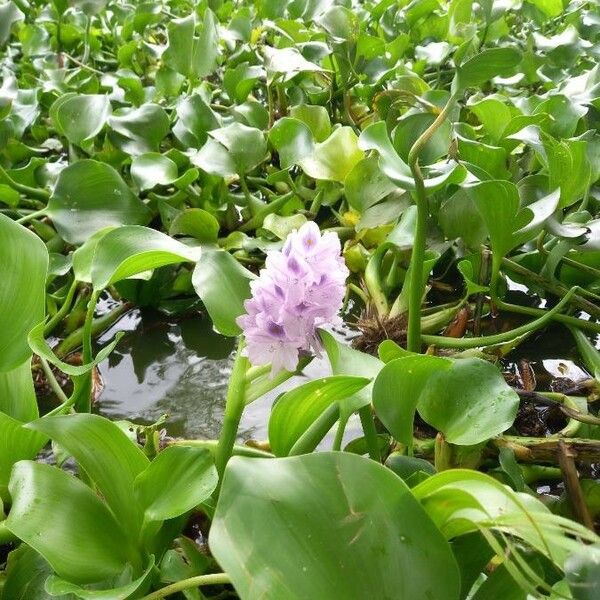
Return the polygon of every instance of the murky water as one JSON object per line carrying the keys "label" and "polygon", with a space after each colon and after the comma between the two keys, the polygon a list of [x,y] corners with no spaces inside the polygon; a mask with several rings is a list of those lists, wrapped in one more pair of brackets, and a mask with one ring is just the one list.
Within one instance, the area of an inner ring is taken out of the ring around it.
{"label": "murky water", "polygon": [[[111,355],[100,367],[104,388],[99,400],[98,412],[112,419],[126,419],[145,424],[153,423],[165,414],[169,415],[165,427],[170,435],[189,438],[213,439],[218,436],[221,426],[228,380],[231,370],[235,340],[214,333],[209,318],[198,316],[172,320],[159,313],[135,310],[128,314],[100,338],[99,343],[104,344],[119,330],[127,332]],[[327,359],[316,359],[305,369],[303,377],[293,377],[284,384],[248,406],[244,413],[239,432],[240,439],[266,439],[268,419],[273,401],[283,391],[306,381],[331,374]],[[349,435],[353,428],[348,427]]]}
{"label": "murky water", "polygon": [[[135,310],[130,312],[99,339],[101,346],[110,340],[118,330],[127,331],[113,353],[100,367],[105,387],[99,399],[98,412],[113,419],[125,419],[147,424],[155,422],[163,415],[169,415],[165,426],[170,436],[211,439],[217,438],[221,426],[228,380],[231,370],[235,340],[215,333],[209,319],[200,315],[175,319],[156,312]],[[539,389],[546,389],[554,378],[565,377],[576,381],[590,376],[575,363],[577,352],[572,338],[564,327],[556,326],[528,339],[504,361],[509,370],[521,357],[527,357],[535,371]],[[330,375],[327,359],[315,359],[305,370],[303,377],[295,377],[247,407],[239,430],[239,439],[266,440],[269,415],[274,399],[283,391],[310,379]],[[346,437],[360,435],[360,427],[355,420],[349,424]],[[337,332],[341,338],[349,336],[347,332]]]}

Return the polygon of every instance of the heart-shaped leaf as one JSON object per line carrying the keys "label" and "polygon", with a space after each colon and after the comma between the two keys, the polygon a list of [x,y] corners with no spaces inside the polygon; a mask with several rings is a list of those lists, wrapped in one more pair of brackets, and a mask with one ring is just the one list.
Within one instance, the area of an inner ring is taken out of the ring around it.
{"label": "heart-shaped leaf", "polygon": [[147,224],[151,217],[150,210],[137,198],[125,183],[117,171],[110,166],[91,159],[77,161],[60,172],[52,197],[48,204],[48,214],[63,239],[72,244],[81,244],[99,230],[112,225]]}
{"label": "heart-shaped leaf", "polygon": [[283,459],[251,459],[235,457],[228,464],[209,538],[212,553],[231,578],[238,594],[247,600],[269,597],[293,600],[303,598],[371,598],[375,590],[378,597],[401,598],[429,598],[433,600],[457,600],[460,587],[458,569],[449,547],[400,478],[384,467],[370,460],[348,453],[318,453]]}

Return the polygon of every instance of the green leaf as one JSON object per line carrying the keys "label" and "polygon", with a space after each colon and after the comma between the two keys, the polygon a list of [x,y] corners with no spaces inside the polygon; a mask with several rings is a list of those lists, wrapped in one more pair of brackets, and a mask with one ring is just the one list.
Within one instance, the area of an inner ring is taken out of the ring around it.
{"label": "green leaf", "polygon": [[92,583],[118,575],[130,561],[139,562],[139,557],[124,532],[108,509],[92,490],[74,477],[52,466],[22,460],[14,466],[9,488],[13,502],[6,524],[10,531],[42,555],[61,578],[77,583]]}
{"label": "green leaf", "polygon": [[19,421],[26,422],[36,419],[38,416],[38,406],[32,378],[31,367],[31,361],[28,359],[20,365],[9,371],[0,372],[0,412],[4,413]]}
{"label": "green leaf", "polygon": [[98,489],[116,518],[126,531],[136,531],[140,526],[141,513],[133,500],[135,478],[149,465],[148,460],[135,443],[131,441],[119,427],[110,421],[97,415],[87,414],[75,414],[42,418],[27,427],[43,433],[62,446],[77,462]]}
{"label": "green leaf", "polygon": [[148,228],[137,226],[127,226],[110,231],[98,241],[93,259],[91,271],[91,280],[96,290],[102,290],[111,284],[121,280],[162,266],[184,262],[197,262],[200,258],[200,247],[192,248],[158,231]]}
{"label": "green leaf", "polygon": [[391,361],[382,368],[374,382],[373,389],[373,405],[379,418],[388,430],[398,441],[407,445],[412,445],[413,439],[413,426],[415,411],[420,397],[430,378],[434,373],[449,370],[452,364],[449,359],[433,356],[417,355],[399,358]]}
{"label": "green leaf", "polygon": [[45,309],[45,285],[49,259],[46,246],[37,235],[0,213],[0,264],[4,265],[2,278],[0,282],[0,332],[0,372],[14,370],[31,356],[31,351],[27,343],[27,336],[30,330],[44,319]]}
{"label": "green leaf", "polygon": [[256,277],[253,273],[244,268],[227,251],[204,248],[202,260],[197,263],[192,276],[192,283],[198,295],[201,299],[213,322],[215,329],[225,336],[237,336],[241,330],[235,321],[237,317],[245,313],[244,302],[250,295],[250,281]]}
{"label": "green leaf", "polygon": [[269,141],[279,154],[279,163],[282,168],[287,169],[294,165],[298,164],[302,159],[310,154],[314,151],[314,146],[313,135],[308,125],[297,119],[285,117],[276,122],[269,133]]}
{"label": "green leaf", "polygon": [[170,130],[170,124],[168,116],[163,108],[156,104],[145,104],[139,107],[117,110],[109,119],[110,128],[118,135],[111,135],[111,141],[123,151],[134,156],[150,152],[158,152],[160,143]]}
{"label": "green leaf", "polygon": [[520,52],[514,48],[497,48],[485,49],[459,66],[456,71],[455,84],[457,89],[462,90],[471,87],[476,87],[497,76],[506,77],[514,74],[516,68],[520,62],[522,57]]}
{"label": "green leaf", "polygon": [[[367,378],[373,380],[377,375],[383,366],[383,362],[373,356],[354,349],[347,344],[338,341],[329,332],[322,330],[319,333],[329,360],[334,375],[344,375]],[[347,417],[353,412],[371,403],[372,381],[355,394],[340,402],[340,411],[342,418]]]}
{"label": "green leaf", "polygon": [[59,97],[50,108],[49,114],[57,130],[67,138],[70,143],[79,145],[95,137],[103,128],[111,113],[111,106],[108,96],[102,95],[68,93]]}
{"label": "green leaf", "polygon": [[58,178],[54,192],[48,204],[48,215],[52,220],[62,238],[70,244],[81,244],[99,230],[112,225],[147,224],[151,217],[150,210],[134,195],[116,170],[107,164],[89,159],[85,159],[74,163],[62,170]]}
{"label": "green leaf", "polygon": [[371,598],[375,589],[379,598],[428,598],[432,600],[457,600],[460,587],[458,569],[450,550],[403,482],[389,470],[367,459],[348,453],[317,453],[282,459],[246,459],[235,456],[228,464],[209,539],[210,549],[219,563],[230,576],[238,594],[247,600],[269,597],[293,600],[303,598]]}
{"label": "green leaf", "polygon": [[267,151],[267,145],[263,132],[256,128],[247,126],[237,122],[227,126],[209,132],[210,136],[216,140],[226,148],[236,168],[236,173],[245,173],[253,168],[265,159]]}
{"label": "green leaf", "polygon": [[[554,514],[540,501],[530,495],[518,494],[505,485],[490,476],[474,470],[450,469],[433,475],[413,488],[413,492],[447,540],[475,531],[487,532],[497,530],[523,540],[562,569],[569,554],[581,551],[581,539],[597,543],[599,538],[584,526]],[[511,555],[503,552],[504,559]]]}
{"label": "green leaf", "polygon": [[345,194],[350,207],[362,213],[372,206],[378,203],[396,189],[396,185],[380,170],[378,158],[374,156],[370,156],[358,162],[348,174],[345,179],[344,184]]}
{"label": "green leaf", "polygon": [[116,587],[108,589],[89,589],[82,587],[53,575],[49,577],[46,583],[46,590],[54,596],[58,596],[62,597],[71,594],[83,600],[126,600],[133,597],[136,592],[138,598],[140,593],[144,593],[149,587],[152,577],[153,570],[155,566],[153,554],[151,555],[148,566],[140,577],[124,585],[117,584]]}
{"label": "green leaf", "polygon": [[[51,596],[45,591],[45,582],[52,573],[52,569],[45,559],[32,548],[25,544],[21,544],[8,555],[7,563],[5,572],[6,578],[2,589],[4,597],[14,600],[26,600],[30,599],[41,600],[52,600]],[[65,598],[61,600],[71,600]]]}
{"label": "green leaf", "polygon": [[161,451],[148,467],[137,476],[134,483],[135,498],[144,512],[146,521],[162,521],[174,518],[186,513],[209,498],[218,484],[218,476],[211,453],[206,449],[181,446],[171,446]]}
{"label": "green leaf", "polygon": [[340,376],[334,376],[315,380],[299,386],[283,394],[277,401],[270,415],[268,429],[270,446],[275,456],[287,456],[293,446],[307,429],[321,414],[329,405],[355,394],[365,387],[370,380],[362,377]]}
{"label": "green leaf", "polygon": [[28,343],[31,349],[36,354],[44,358],[49,362],[57,366],[60,370],[69,375],[74,376],[79,376],[90,372],[96,366],[106,359],[113,350],[125,332],[118,332],[113,340],[99,351],[92,362],[81,365],[73,365],[60,360],[53,352],[45,338],[44,333],[44,323],[41,323],[32,329],[28,336]]}
{"label": "green leaf", "polygon": [[352,128],[344,126],[335,130],[324,142],[315,144],[312,154],[304,156],[298,163],[306,174],[318,180],[329,180],[342,182],[358,162],[364,158],[364,152],[358,147],[358,139]]}
{"label": "green leaf", "polygon": [[168,185],[173,183],[178,177],[178,169],[176,164],[167,157],[155,152],[149,152],[140,155],[133,158],[131,166],[131,176],[138,188],[142,191],[149,190],[159,185]]}
{"label": "green leaf", "polygon": [[[379,164],[381,171],[399,187],[408,191],[415,191],[414,179],[409,167],[398,155],[388,135],[385,122],[381,121],[373,124],[366,128],[361,134],[358,145],[363,151],[376,150],[379,155]],[[449,183],[460,183],[466,175],[466,169],[456,163],[446,161],[432,166],[428,169],[424,169],[425,183],[426,190],[433,192]]]}
{"label": "green leaf", "polygon": [[4,45],[9,38],[13,24],[24,19],[24,13],[18,8],[14,2],[9,1],[0,5],[0,47],[4,46]]}
{"label": "green leaf", "polygon": [[163,55],[164,63],[191,80],[202,78],[212,73],[216,67],[218,58],[220,53],[219,48],[218,21],[210,9],[205,9],[204,20],[199,35],[195,35],[196,25],[196,19],[193,13],[187,17],[179,19],[170,19],[168,27],[168,35],[169,41],[168,46]]}
{"label": "green leaf", "polygon": [[309,127],[316,142],[322,142],[326,140],[331,133],[331,123],[329,114],[326,107],[318,105],[301,104],[290,108],[290,116],[304,123]]}
{"label": "green leaf", "polygon": [[527,0],[527,2],[537,7],[541,11],[549,18],[553,18],[557,17],[563,13],[565,6],[563,0]]}
{"label": "green leaf", "polygon": [[8,487],[11,471],[15,463],[23,459],[33,460],[47,442],[47,437],[32,431],[24,428],[22,422],[0,411],[0,500],[9,503]]}
{"label": "green leaf", "polygon": [[269,81],[279,76],[283,82],[289,81],[301,72],[320,72],[325,70],[322,67],[305,59],[301,53],[294,47],[283,48],[281,49],[265,46],[263,50],[265,57],[265,66],[269,75]]}
{"label": "green leaf", "polygon": [[569,587],[573,595],[574,600],[592,600],[600,595],[600,543],[593,546],[587,546],[585,550],[577,552],[570,556],[565,563],[565,572]]}
{"label": "green leaf", "polygon": [[173,220],[169,228],[169,235],[189,235],[194,237],[199,241],[203,243],[216,243],[218,238],[218,234],[220,227],[219,223],[215,217],[210,213],[200,208],[192,208],[179,213]]}

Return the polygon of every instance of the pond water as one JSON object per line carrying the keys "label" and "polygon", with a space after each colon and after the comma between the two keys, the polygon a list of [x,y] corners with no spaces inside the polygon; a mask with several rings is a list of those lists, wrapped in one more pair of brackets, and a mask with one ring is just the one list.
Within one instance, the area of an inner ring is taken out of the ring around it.
{"label": "pond water", "polygon": [[[200,314],[181,318],[170,318],[153,310],[131,310],[98,340],[102,345],[109,341],[119,329],[126,332],[113,353],[100,367],[104,388],[99,398],[98,413],[114,419],[125,419],[144,424],[154,423],[163,415],[169,415],[165,425],[168,434],[175,437],[215,439],[220,430],[235,341],[214,333],[210,320]],[[558,326],[548,329],[544,334],[531,337],[505,360],[507,370],[516,370],[516,364],[522,356],[529,360],[535,372],[539,389],[547,389],[554,378],[568,378],[576,381],[589,376],[573,360],[577,355],[574,342],[566,329]],[[331,373],[327,360],[316,358],[305,370],[303,377],[295,377],[250,405],[244,413],[239,432],[239,440],[263,440],[267,438],[268,417],[274,400],[281,392],[309,379],[327,376]],[[357,420],[350,422],[346,435],[347,439],[359,435],[360,427]],[[340,338],[351,338],[350,329],[336,332]]]}
{"label": "pond water", "polygon": [[[202,315],[173,319],[157,312],[132,310],[98,340],[103,345],[113,337],[116,331],[127,331],[113,352],[99,368],[105,386],[99,398],[98,413],[113,419],[126,419],[139,423],[149,424],[155,422],[163,415],[168,415],[165,427],[169,436],[215,440],[220,431],[235,342],[214,332],[210,320]],[[267,438],[268,417],[274,400],[283,391],[314,378],[324,377],[331,374],[327,359],[316,358],[305,368],[304,375],[293,378],[248,406],[244,413],[239,432],[240,440],[263,440]],[[351,422],[346,435],[350,435],[357,430]],[[343,338],[347,332],[336,332]]]}

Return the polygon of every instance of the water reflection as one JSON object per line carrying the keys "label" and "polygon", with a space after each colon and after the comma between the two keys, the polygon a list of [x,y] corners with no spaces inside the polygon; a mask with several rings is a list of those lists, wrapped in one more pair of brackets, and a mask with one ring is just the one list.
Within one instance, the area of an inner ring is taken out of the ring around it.
{"label": "water reflection", "polygon": [[[165,428],[171,436],[211,439],[217,438],[221,426],[228,380],[231,370],[235,339],[222,337],[214,332],[209,319],[196,316],[171,321],[162,314],[136,310],[127,315],[111,330],[107,331],[99,341],[104,345],[118,330],[127,332],[107,360],[99,366],[105,386],[99,400],[99,413],[112,419],[126,419],[141,423],[152,423],[164,414],[169,414]],[[284,390],[314,378],[323,377],[331,374],[328,360],[316,359],[306,368],[303,376],[294,377],[280,387],[251,404],[244,413],[239,432],[239,439],[266,439],[268,419],[274,399]],[[358,430],[351,422],[347,435],[356,434]]]}

